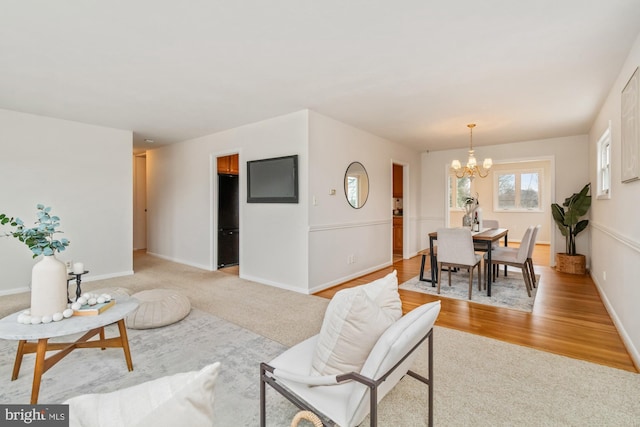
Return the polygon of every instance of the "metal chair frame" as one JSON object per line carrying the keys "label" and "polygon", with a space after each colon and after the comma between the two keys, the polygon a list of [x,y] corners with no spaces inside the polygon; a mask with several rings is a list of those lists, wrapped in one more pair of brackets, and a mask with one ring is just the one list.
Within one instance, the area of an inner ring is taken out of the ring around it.
{"label": "metal chair frame", "polygon": [[[427,378],[408,369],[407,374],[428,386],[428,426],[433,427],[433,328],[431,328],[410,351],[405,354],[396,364],[378,379],[371,379],[354,372],[336,376],[338,383],[351,380],[364,384],[369,388],[370,400],[370,427],[377,427],[377,388],[428,338],[428,374]],[[292,392],[273,375],[275,368],[266,363],[260,363],[260,427],[266,427],[266,383],[301,410],[307,410],[316,414],[321,420],[324,426],[328,427],[336,425],[334,421],[314,408],[311,404]]]}

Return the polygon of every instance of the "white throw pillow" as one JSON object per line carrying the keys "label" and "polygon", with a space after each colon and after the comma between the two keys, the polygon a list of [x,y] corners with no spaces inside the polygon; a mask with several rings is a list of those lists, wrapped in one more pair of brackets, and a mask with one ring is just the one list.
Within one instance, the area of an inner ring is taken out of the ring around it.
{"label": "white throw pillow", "polygon": [[312,360],[311,375],[334,375],[352,372],[359,372],[376,342],[381,335],[395,320],[394,316],[382,309],[370,298],[362,287],[355,287],[338,291],[332,299],[327,308]]}
{"label": "white throw pillow", "polygon": [[220,366],[219,361],[198,371],[177,374],[161,378],[109,393],[99,394],[88,394],[75,397],[63,402],[69,405],[70,427],[87,427],[91,426],[110,427],[132,426],[141,427],[154,427],[186,425],[193,426],[211,426],[213,418],[213,390]]}
{"label": "white throw pillow", "polygon": [[402,315],[402,303],[399,295],[398,288],[397,271],[395,270],[386,276],[367,284],[358,286],[363,289],[372,300],[378,304],[378,306],[391,315],[397,321]]}

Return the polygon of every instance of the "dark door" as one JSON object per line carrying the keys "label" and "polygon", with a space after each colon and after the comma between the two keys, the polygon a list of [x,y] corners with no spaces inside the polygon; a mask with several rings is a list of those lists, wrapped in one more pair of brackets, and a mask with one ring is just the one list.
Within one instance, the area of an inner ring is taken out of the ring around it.
{"label": "dark door", "polygon": [[218,177],[218,268],[239,264],[239,200],[238,175],[226,175],[220,174]]}

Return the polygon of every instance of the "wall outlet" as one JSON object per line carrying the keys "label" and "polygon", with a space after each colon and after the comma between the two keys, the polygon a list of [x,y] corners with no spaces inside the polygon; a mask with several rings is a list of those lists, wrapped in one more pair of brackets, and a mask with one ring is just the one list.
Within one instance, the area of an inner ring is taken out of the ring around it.
{"label": "wall outlet", "polygon": [[606,281],[607,277],[606,279],[606,271],[603,271],[602,276],[603,276],[603,280]]}
{"label": "wall outlet", "polygon": [[348,255],[347,264],[351,264],[355,263],[355,256],[353,254],[349,254],[351,255]]}

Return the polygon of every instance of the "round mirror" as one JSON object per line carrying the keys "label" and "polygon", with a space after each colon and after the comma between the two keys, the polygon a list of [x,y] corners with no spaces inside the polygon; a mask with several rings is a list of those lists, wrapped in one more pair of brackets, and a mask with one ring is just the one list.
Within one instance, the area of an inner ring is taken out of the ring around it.
{"label": "round mirror", "polygon": [[369,182],[366,170],[362,164],[358,162],[352,162],[346,170],[344,181],[344,190],[348,203],[354,208],[359,209],[366,203],[369,191]]}

